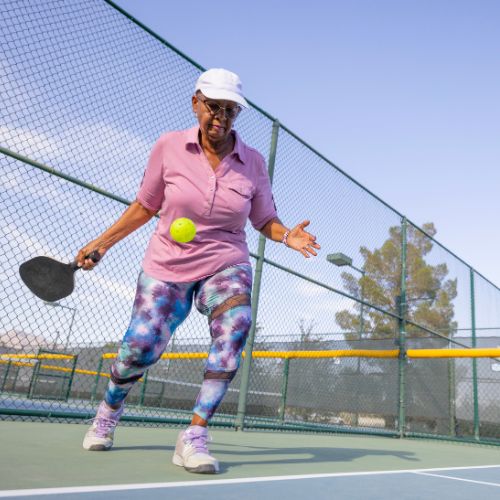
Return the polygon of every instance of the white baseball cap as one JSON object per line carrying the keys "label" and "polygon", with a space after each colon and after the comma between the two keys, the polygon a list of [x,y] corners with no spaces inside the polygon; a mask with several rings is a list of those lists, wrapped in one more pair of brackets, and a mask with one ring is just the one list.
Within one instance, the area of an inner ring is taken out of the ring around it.
{"label": "white baseball cap", "polygon": [[199,76],[195,86],[195,92],[199,90],[207,97],[213,99],[226,100],[235,102],[248,109],[249,105],[242,94],[242,84],[239,76],[232,72],[221,68],[214,68],[206,71]]}

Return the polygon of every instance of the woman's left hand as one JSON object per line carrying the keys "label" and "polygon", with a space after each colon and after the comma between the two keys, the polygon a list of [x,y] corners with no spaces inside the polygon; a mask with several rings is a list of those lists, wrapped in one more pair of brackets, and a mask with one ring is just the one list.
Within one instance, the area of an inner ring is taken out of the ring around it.
{"label": "woman's left hand", "polygon": [[303,229],[310,224],[310,220],[305,220],[290,230],[287,239],[287,245],[292,248],[300,252],[304,257],[308,258],[312,255],[317,256],[315,249],[320,249],[320,245],[316,241],[316,237]]}

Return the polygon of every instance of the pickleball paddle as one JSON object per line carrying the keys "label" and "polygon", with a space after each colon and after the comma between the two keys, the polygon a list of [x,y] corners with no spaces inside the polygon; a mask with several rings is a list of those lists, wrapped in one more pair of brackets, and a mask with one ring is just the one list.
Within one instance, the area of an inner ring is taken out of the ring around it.
{"label": "pickleball paddle", "polygon": [[[67,264],[45,256],[37,256],[21,264],[19,268],[20,278],[33,294],[45,301],[52,302],[59,300],[69,295],[73,292],[75,282],[74,273],[81,267],[75,262]],[[95,262],[99,261],[101,257],[96,249],[87,256]]]}

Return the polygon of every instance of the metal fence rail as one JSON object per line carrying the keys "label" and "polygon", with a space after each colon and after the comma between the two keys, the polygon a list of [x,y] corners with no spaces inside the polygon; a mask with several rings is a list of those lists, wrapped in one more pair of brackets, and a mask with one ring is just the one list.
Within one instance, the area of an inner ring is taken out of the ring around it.
{"label": "metal fence rail", "polygon": [[[304,429],[444,437],[489,442],[499,442],[500,362],[494,358],[409,359],[408,349],[500,346],[500,290],[435,239],[436,229],[431,223],[418,227],[315,150],[269,114],[252,104],[235,125],[244,140],[266,156],[280,218],[289,225],[309,216],[323,249],[319,257],[307,261],[282,245],[267,242],[249,226],[247,233],[254,268],[253,325],[243,365],[214,420],[214,425]],[[77,249],[108,227],[134,198],[152,144],[163,131],[193,126],[189,105],[193,84],[203,68],[109,1],[91,0],[25,2],[6,0],[0,4],[2,51],[0,55],[0,88],[3,109],[0,125],[0,260],[0,355],[0,381],[0,414],[5,418],[89,418],[102,395],[111,361],[101,355],[114,352],[128,323],[137,274],[154,220],[114,248],[95,272],[79,274],[76,292],[59,303],[46,304],[34,298],[22,287],[17,271],[19,263],[38,254],[70,261]],[[203,360],[167,358],[151,369],[130,393],[128,422],[179,423],[187,420],[202,378]],[[210,341],[205,319],[195,311],[176,333],[166,353],[206,352]],[[397,358],[252,358],[253,351],[360,350],[397,350]]]}

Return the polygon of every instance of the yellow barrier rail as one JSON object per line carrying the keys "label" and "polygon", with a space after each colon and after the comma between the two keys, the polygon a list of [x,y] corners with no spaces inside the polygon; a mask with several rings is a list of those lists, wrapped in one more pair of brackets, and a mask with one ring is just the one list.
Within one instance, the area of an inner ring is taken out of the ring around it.
{"label": "yellow barrier rail", "polygon": [[[400,352],[399,349],[387,350],[371,350],[349,349],[347,350],[290,351],[255,351],[251,354],[253,358],[271,358],[292,359],[309,358],[307,359],[322,358],[357,357],[374,358],[397,358]],[[460,349],[408,349],[405,355],[409,358],[452,358],[456,357],[471,358],[489,358],[500,357],[500,348],[468,348]],[[35,359],[51,359],[53,360],[74,359],[75,355],[41,354],[0,354],[0,360]],[[164,353],[160,359],[206,359],[209,353],[203,352],[194,352],[192,353]],[[106,353],[102,355],[102,359],[116,359],[117,353]]]}
{"label": "yellow barrier rail", "polygon": [[493,358],[500,357],[500,348],[465,348],[461,349],[457,348],[455,349],[411,349],[407,350],[407,357],[412,358],[453,358],[457,357],[466,358]]}
{"label": "yellow barrier rail", "polygon": [[[309,351],[255,351],[251,354],[253,358],[279,358],[284,359],[307,358],[324,358],[347,357],[391,358],[397,358],[399,354],[399,350],[331,350]],[[209,353],[201,352],[195,352],[193,353],[166,353],[162,355],[160,359],[206,359]],[[116,359],[117,353],[107,353],[102,355],[102,359]],[[244,351],[241,355],[245,356]]]}
{"label": "yellow barrier rail", "polygon": [[[398,358],[400,352],[399,349],[389,350],[367,350],[352,349],[348,350],[329,350],[307,351],[255,351],[251,354],[253,358],[271,358],[292,359],[309,358],[307,359],[322,358],[357,357],[372,358]],[[489,358],[500,357],[500,348],[468,348],[460,349],[408,349],[405,355],[409,358],[451,358],[455,357],[476,358]],[[208,357],[208,353],[196,352],[194,353],[166,353],[161,356],[161,359],[204,359]],[[112,353],[107,353],[102,355],[102,359],[115,359],[118,354]]]}
{"label": "yellow barrier rail", "polygon": [[[0,364],[7,364],[9,363],[13,366],[25,367],[32,368],[36,366],[36,364],[27,362],[16,361],[12,361],[0,359]],[[47,365],[41,364],[40,368],[56,371],[65,372],[73,372],[72,368],[63,367],[52,365]],[[80,369],[75,369],[74,371],[75,375],[77,373],[87,375],[98,375],[97,371],[88,370]],[[111,376],[106,373],[99,373],[100,376],[109,377]]]}
{"label": "yellow barrier rail", "polygon": [[[389,350],[368,350],[352,349],[350,350],[289,351],[253,351],[252,357],[258,359],[272,358],[283,359],[322,359],[347,357],[364,358],[384,358],[391,359],[398,358],[400,352],[399,349]],[[500,358],[500,348],[470,348],[460,349],[410,349],[406,351],[406,357],[414,359],[464,358]],[[35,367],[36,363],[17,361],[22,359],[29,360],[72,360],[76,356],[64,354],[10,354],[0,354],[0,364],[9,364],[21,367]],[[110,377],[109,373],[75,368],[75,369],[65,367],[42,364],[40,368],[56,371],[95,376]],[[164,353],[160,359],[206,359],[209,354],[205,352],[196,352],[192,353]],[[102,359],[113,359],[117,358],[117,353],[106,353],[102,355]]]}
{"label": "yellow barrier rail", "polygon": [[253,358],[280,358],[285,359],[308,358],[331,358],[348,357],[393,358],[397,358],[399,354],[399,350],[330,350],[308,351],[253,351]]}
{"label": "yellow barrier rail", "polygon": [[75,355],[59,354],[11,354],[8,353],[4,354],[0,354],[0,359],[9,359],[7,360],[16,359],[65,359],[72,360],[76,357]]}

